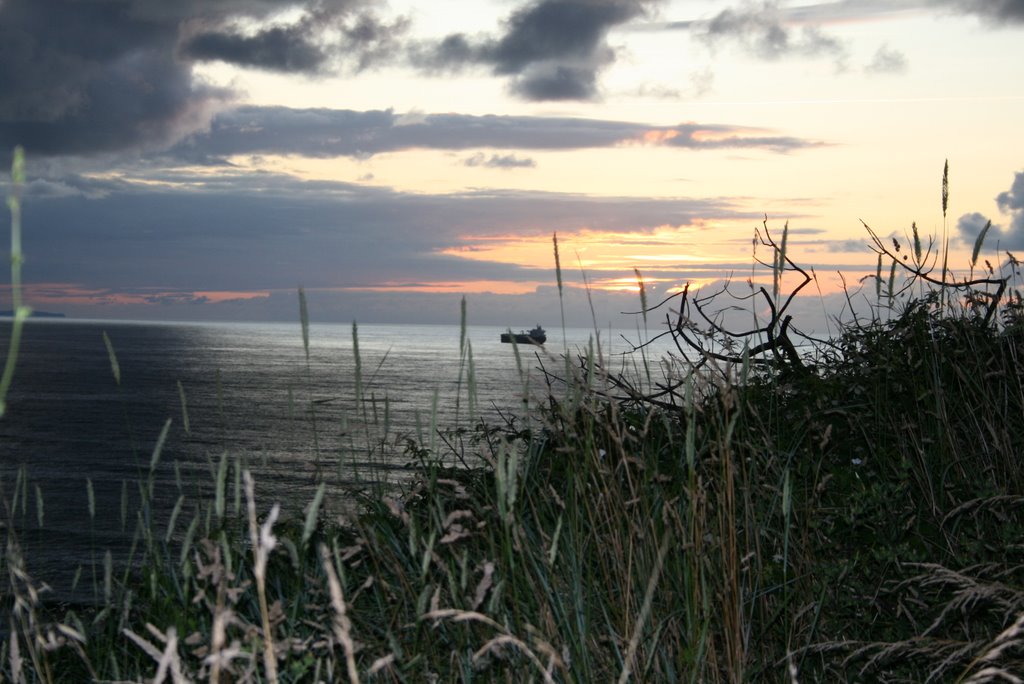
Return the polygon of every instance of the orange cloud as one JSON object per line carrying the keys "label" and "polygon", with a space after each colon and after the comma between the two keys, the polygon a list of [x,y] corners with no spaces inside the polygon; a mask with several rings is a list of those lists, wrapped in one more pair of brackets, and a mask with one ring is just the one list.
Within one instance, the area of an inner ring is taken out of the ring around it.
{"label": "orange cloud", "polygon": [[464,281],[401,282],[397,281],[389,281],[372,285],[352,287],[330,288],[307,288],[307,291],[334,292],[409,292],[432,293],[458,293],[526,294],[535,292],[537,288],[552,283],[537,281],[511,281],[469,280]]}
{"label": "orange cloud", "polygon": [[207,291],[201,290],[191,293],[197,298],[203,298],[212,303],[216,303],[228,301],[235,301],[256,299],[269,297],[271,293],[268,291],[249,291],[245,292],[233,291]]}
{"label": "orange cloud", "polygon": [[[181,302],[216,303],[266,298],[270,296],[270,291],[248,291],[166,290],[158,288],[146,288],[134,291],[122,291],[105,288],[90,288],[71,283],[31,283],[23,286],[23,296],[27,303],[37,309],[58,308],[65,306],[94,305],[131,305]],[[10,290],[10,285],[2,285],[0,291],[7,297]]]}
{"label": "orange cloud", "polygon": [[642,143],[653,145],[660,145],[679,137],[680,133],[676,130],[669,129],[667,130],[651,130],[644,132],[641,136]]}

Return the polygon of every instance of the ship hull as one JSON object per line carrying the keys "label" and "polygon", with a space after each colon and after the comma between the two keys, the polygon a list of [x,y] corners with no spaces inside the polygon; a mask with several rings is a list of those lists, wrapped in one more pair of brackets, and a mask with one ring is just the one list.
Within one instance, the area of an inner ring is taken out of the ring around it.
{"label": "ship hull", "polygon": [[500,340],[502,343],[531,344],[542,345],[546,341],[546,337],[536,337],[523,333],[518,334],[502,333]]}

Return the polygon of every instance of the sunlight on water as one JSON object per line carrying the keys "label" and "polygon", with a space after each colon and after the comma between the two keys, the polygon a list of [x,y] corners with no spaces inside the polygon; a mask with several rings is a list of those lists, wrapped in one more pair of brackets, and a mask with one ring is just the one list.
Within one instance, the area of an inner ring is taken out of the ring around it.
{"label": "sunlight on water", "polygon": [[[95,549],[113,546],[123,555],[137,515],[137,481],[148,470],[151,452],[166,419],[173,421],[155,477],[155,520],[164,521],[180,495],[210,496],[223,453],[231,465],[255,472],[260,501],[281,503],[286,515],[299,516],[321,480],[328,484],[327,508],[337,513],[347,509],[352,487],[368,489],[382,481],[399,482],[409,474],[409,443],[430,444],[433,406],[437,428],[472,428],[481,420],[496,426],[523,416],[523,379],[518,376],[512,345],[499,343],[501,328],[469,326],[467,335],[472,347],[476,405],[471,407],[466,368],[459,374],[459,327],[435,325],[359,325],[363,404],[358,406],[351,325],[311,325],[308,375],[299,324],[184,324],[58,321],[34,321],[28,325],[7,415],[0,425],[0,485],[8,499],[22,465],[45,500],[45,530],[36,529],[33,499],[15,518],[37,572],[61,568],[68,574]],[[565,343],[559,330],[549,331],[546,347],[520,347],[533,407],[547,391],[541,367],[558,374],[564,370],[563,349],[583,354],[593,331],[568,329]],[[617,332],[603,331],[601,343],[610,367],[621,368],[628,345]],[[115,383],[102,333],[108,333],[120,367],[121,385]],[[96,523],[89,525],[87,479],[93,483]],[[189,432],[183,428],[182,390],[186,398]],[[122,501],[126,481],[129,494],[127,512]],[[446,442],[458,445],[459,435],[448,436]],[[655,358],[668,349],[663,343]]]}

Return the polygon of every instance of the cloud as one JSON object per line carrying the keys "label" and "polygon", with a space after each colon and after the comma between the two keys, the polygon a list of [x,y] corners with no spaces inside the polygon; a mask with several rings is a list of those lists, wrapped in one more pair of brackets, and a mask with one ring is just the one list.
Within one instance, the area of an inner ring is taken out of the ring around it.
{"label": "cloud", "polygon": [[188,35],[182,42],[179,53],[190,59],[205,61],[218,61],[270,71],[316,75],[337,70],[344,63],[353,63],[357,72],[389,58],[398,50],[398,40],[409,28],[409,20],[401,17],[389,23],[366,11],[356,11],[358,0],[344,0],[332,4],[310,3],[298,19],[287,24],[267,25],[255,31],[247,30],[233,18],[208,21],[193,21]]}
{"label": "cloud", "polygon": [[[738,209],[727,199],[596,197],[574,194],[493,190],[430,195],[327,181],[303,181],[273,173],[251,174],[226,169],[219,174],[155,173],[139,181],[53,178],[49,182],[74,190],[28,196],[24,206],[25,250],[32,260],[26,271],[27,282],[62,282],[115,291],[164,292],[268,291],[294,288],[300,281],[308,287],[359,288],[407,283],[478,281],[531,281],[549,279],[549,271],[465,258],[457,254],[474,239],[549,236],[553,230],[566,235],[585,228],[593,231],[642,232],[664,225],[687,226],[703,220],[758,219],[756,215]],[[0,216],[0,231],[5,230],[10,217]]]}
{"label": "cloud", "polygon": [[846,68],[847,48],[837,39],[826,34],[815,25],[804,25],[798,32],[775,1],[766,1],[760,4],[747,3],[738,8],[726,8],[709,20],[689,24],[699,37],[713,47],[723,41],[730,41],[739,45],[747,51],[763,59],[774,60],[791,56],[814,57],[824,56],[833,58],[838,69]]}
{"label": "cloud", "polygon": [[701,97],[711,92],[714,86],[714,74],[709,66],[702,69],[693,71],[689,77],[693,97]]}
{"label": "cloud", "polygon": [[[740,10],[727,10],[731,12],[748,13],[762,11],[767,7],[775,15],[780,22],[788,26],[810,25],[815,26],[882,19],[912,12],[918,12],[929,3],[945,2],[953,0],[829,0],[825,2],[780,6],[777,0],[761,0],[761,6],[753,4],[752,0],[746,0],[746,4],[742,5]],[[646,29],[679,30],[694,30],[706,28],[707,20],[685,20],[649,24]]]}
{"label": "cloud", "polygon": [[462,161],[464,165],[470,167],[479,167],[503,169],[526,168],[532,168],[536,167],[536,163],[533,159],[527,158],[521,158],[514,155],[492,155],[489,157],[482,153],[478,153]]}
{"label": "cloud", "polygon": [[84,154],[165,144],[205,124],[214,110],[228,95],[193,81],[190,66],[174,58],[178,17],[167,19],[139,11],[147,4],[126,2],[83,3],[72,0],[7,0],[0,5],[0,43],[3,47],[0,75],[0,149],[10,150],[15,144],[23,144],[31,155]]}
{"label": "cloud", "polygon": [[504,33],[499,36],[472,37],[453,33],[434,45],[420,45],[413,50],[413,62],[426,71],[457,71],[470,66],[489,66],[495,75],[510,77],[510,91],[523,99],[537,101],[593,99],[599,95],[598,78],[601,71],[615,61],[615,52],[607,40],[609,31],[645,14],[655,2],[651,0],[536,0],[517,10],[505,21]]}
{"label": "cloud", "polygon": [[1015,176],[1015,178],[1010,190],[1001,193],[996,197],[997,204],[1001,211],[1014,213],[1019,211],[1024,210],[1024,172],[1018,172]]}
{"label": "cloud", "polygon": [[[816,2],[778,8],[781,15],[787,22],[825,24],[880,19],[911,13],[917,13],[930,8],[950,11],[955,13],[976,15],[996,25],[1024,21],[1024,1],[1020,0],[830,0],[825,2]],[[678,26],[688,22],[677,22]]]}
{"label": "cloud", "polygon": [[[1010,189],[996,196],[996,203],[1000,211],[1009,217],[1009,224],[1004,227],[994,222],[986,238],[986,244],[991,246],[998,242],[1001,249],[1019,250],[1024,249],[1024,171],[1016,173]],[[977,211],[960,217],[957,226],[962,242],[972,245],[983,228],[989,222],[989,218]]]}
{"label": "cloud", "polygon": [[919,12],[923,9],[933,8],[946,10],[961,14],[973,14],[997,26],[1003,25],[1007,22],[1024,22],[1024,0],[838,0],[840,1],[814,3],[785,9],[788,16],[795,20],[831,22],[878,18],[910,12]]}
{"label": "cloud", "polygon": [[891,48],[887,45],[883,44],[878,49],[869,64],[865,66],[866,73],[883,74],[892,74],[903,73],[907,71],[908,65],[906,56],[901,52]]}
{"label": "cloud", "polygon": [[[847,44],[823,31],[824,26],[881,20],[919,12],[930,5],[954,0],[835,0],[791,6],[781,4],[776,0],[745,1],[735,6],[723,9],[709,19],[677,21],[647,24],[645,30],[681,30],[689,32],[712,47],[725,43],[737,45],[747,52],[763,59],[774,60],[796,57],[814,58],[830,57],[839,71],[846,70],[849,53]],[[864,70],[870,73],[897,73],[906,70],[906,56],[884,44]]]}
{"label": "cloud", "polygon": [[942,7],[947,7],[957,12],[976,15],[994,25],[999,26],[1005,22],[1016,23],[1024,23],[1024,0],[931,0],[932,4]]}
{"label": "cloud", "polygon": [[850,252],[866,252],[868,243],[863,239],[847,239],[843,240],[832,240],[820,241],[828,252],[839,252],[843,253]]}
{"label": "cloud", "polygon": [[841,23],[871,19],[877,19],[919,10],[925,4],[931,0],[832,0],[827,2],[811,3],[783,9],[788,20],[796,22],[827,23]]}
{"label": "cloud", "polygon": [[406,35],[411,26],[411,20],[406,17],[398,17],[389,23],[369,12],[362,12],[342,28],[344,39],[343,48],[347,53],[347,59],[355,61],[356,71],[362,71],[379,63],[386,64],[395,60],[400,50],[400,42]]}
{"label": "cloud", "polygon": [[[957,225],[957,229],[963,241],[968,244],[973,244],[981,232],[990,221],[986,216],[978,212],[971,213],[962,215],[958,220]],[[997,234],[999,231],[999,227],[995,226]]]}
{"label": "cloud", "polygon": [[204,32],[191,37],[182,47],[183,54],[194,59],[210,61],[219,61],[283,72],[318,72],[327,60],[327,53],[308,39],[308,32],[301,26],[288,27],[274,27],[249,36],[217,31]]}
{"label": "cloud", "polygon": [[582,100],[593,99],[597,94],[597,70],[589,66],[570,66],[558,64],[533,66],[530,71],[513,81],[511,91],[524,99],[536,101],[565,100]]}
{"label": "cloud", "polygon": [[[360,7],[364,0],[342,0],[332,3],[309,0],[179,0],[170,3],[151,0],[120,0],[97,2],[74,0],[3,0],[0,5],[0,149],[9,150],[16,144],[24,145],[32,158],[62,155],[86,156],[112,152],[160,149],[208,125],[212,116],[235,97],[231,91],[211,87],[193,75],[194,60],[217,59],[259,68],[316,73],[346,62],[360,68],[371,64],[382,51],[394,51],[393,39],[404,30],[403,19],[387,25]],[[285,9],[300,17],[289,25],[271,23]]]}
{"label": "cloud", "polygon": [[823,143],[730,125],[686,123],[673,126],[651,126],[638,123],[580,118],[416,113],[410,117],[387,110],[362,111],[271,107],[242,107],[219,114],[207,131],[195,134],[168,152],[173,156],[194,163],[203,156],[216,160],[243,154],[290,154],[323,158],[343,156],[367,158],[380,153],[412,149],[471,150],[483,148],[529,150],[566,150],[635,145],[655,145],[695,149],[758,148],[781,152],[818,146]]}

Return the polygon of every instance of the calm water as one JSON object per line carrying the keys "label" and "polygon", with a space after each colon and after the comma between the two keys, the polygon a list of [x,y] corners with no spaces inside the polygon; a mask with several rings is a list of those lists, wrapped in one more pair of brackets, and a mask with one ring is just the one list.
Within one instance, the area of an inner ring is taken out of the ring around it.
{"label": "calm water", "polygon": [[[460,373],[459,328],[450,326],[359,326],[359,373],[350,325],[312,325],[308,367],[298,324],[170,324],[33,320],[26,327],[15,381],[8,399],[8,413],[0,422],[0,492],[6,502],[18,499],[14,518],[32,572],[66,594],[75,568],[109,547],[116,558],[125,558],[138,507],[137,480],[148,471],[151,452],[167,418],[173,420],[156,473],[156,529],[163,531],[170,510],[183,493],[191,500],[211,495],[216,467],[225,453],[233,473],[244,467],[255,472],[260,510],[279,501],[285,515],[299,516],[315,490],[318,476],[330,486],[327,504],[334,512],[344,511],[350,486],[408,476],[407,439],[430,444],[432,413],[439,427],[472,426],[480,416],[491,423],[522,411],[523,384],[511,345],[499,343],[499,328],[469,327],[476,391],[475,414],[470,416],[465,366]],[[585,349],[591,331],[569,329],[565,344],[559,331],[550,331],[546,350]],[[526,369],[563,367],[556,357],[520,348]],[[102,332],[112,341],[120,367],[120,386],[115,382]],[[605,351],[622,352],[629,346],[615,333],[604,332]],[[94,484],[96,519],[88,515],[87,478]],[[541,375],[535,369],[528,380],[535,394],[542,391]],[[20,471],[27,473],[28,484],[15,493]],[[10,324],[0,326],[5,353]],[[41,494],[44,526],[37,524]],[[184,391],[188,431],[180,399]]]}

